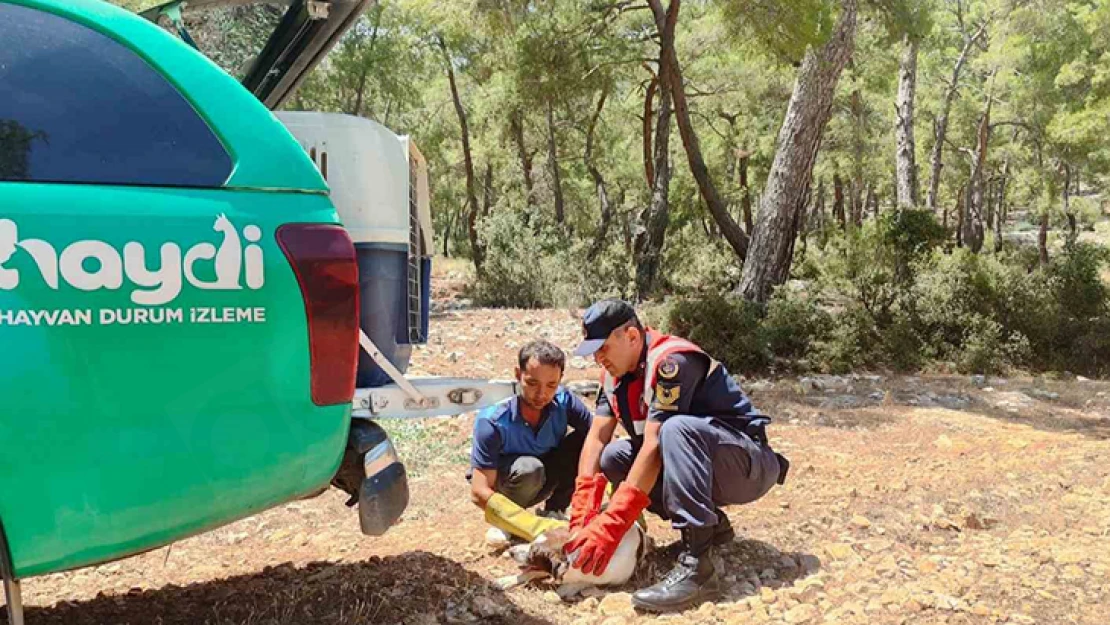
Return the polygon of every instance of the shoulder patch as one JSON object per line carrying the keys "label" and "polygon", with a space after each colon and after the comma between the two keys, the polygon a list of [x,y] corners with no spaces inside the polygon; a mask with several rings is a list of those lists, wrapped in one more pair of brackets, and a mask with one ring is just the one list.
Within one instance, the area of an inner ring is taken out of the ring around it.
{"label": "shoulder patch", "polygon": [[668,356],[658,365],[658,374],[660,378],[669,380],[674,379],[678,376],[679,370],[679,365],[676,360]]}
{"label": "shoulder patch", "polygon": [[681,392],[681,385],[675,384],[668,384],[660,382],[655,386],[655,399],[654,404],[656,409],[663,410],[678,410],[678,402]]}

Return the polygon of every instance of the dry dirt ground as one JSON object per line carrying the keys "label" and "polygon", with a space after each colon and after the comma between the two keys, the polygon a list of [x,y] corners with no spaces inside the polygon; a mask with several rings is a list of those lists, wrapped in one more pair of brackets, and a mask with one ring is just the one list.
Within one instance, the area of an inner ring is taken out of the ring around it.
{"label": "dry dirt ground", "polygon": [[[774,416],[773,443],[794,462],[789,480],[756,504],[727,510],[740,536],[718,554],[727,595],[684,614],[655,617],[634,612],[627,593],[658,578],[675,552],[677,533],[654,518],[650,527],[659,547],[632,585],[564,604],[543,584],[500,592],[490,582],[515,570],[511,561],[485,547],[482,516],[469,502],[463,477],[472,417],[390,424],[411,471],[412,502],[401,523],[381,539],[361,536],[355,511],[343,507],[344,496],[333,490],[313,499],[294,502],[171,546],[108,565],[28,580],[25,589],[29,625],[142,624],[284,625],[326,623],[434,624],[438,623],[623,624],[642,623],[1077,623],[1110,624],[1110,383],[954,377],[851,377],[744,381],[759,406]],[[430,344],[414,355],[414,373],[503,378],[511,375],[515,348],[533,336],[544,336],[569,349],[578,337],[578,323],[565,311],[466,310],[444,279]],[[570,380],[593,379],[597,371],[574,359],[567,373]]]}

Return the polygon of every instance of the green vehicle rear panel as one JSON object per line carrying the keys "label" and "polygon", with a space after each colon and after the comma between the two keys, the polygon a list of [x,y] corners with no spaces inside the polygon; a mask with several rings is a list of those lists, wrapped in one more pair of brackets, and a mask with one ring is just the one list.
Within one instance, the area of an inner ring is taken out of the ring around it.
{"label": "green vehicle rear panel", "polygon": [[[51,284],[40,260],[21,247],[2,266],[20,272],[18,287],[0,291],[0,342],[4,372],[0,379],[5,408],[0,418],[0,514],[11,545],[17,576],[25,577],[82,566],[141,552],[251,514],[325,486],[340,462],[349,426],[350,404],[318,408],[311,400],[308,333],[304,303],[295,276],[274,235],[286,223],[338,223],[320,174],[289,133],[255,98],[210,61],[145,20],[98,1],[2,0],[54,13],[96,29],[134,50],[176,85],[221,139],[236,165],[224,188],[197,189],[0,182],[0,218],[17,224],[19,241],[40,240],[62,257],[69,246],[82,241],[120,253],[142,249],[148,267],[158,267],[163,246],[174,243],[184,256],[204,243],[218,249],[232,227],[246,257],[253,225],[259,231],[263,284],[248,285],[251,262],[242,262],[243,286],[236,290],[198,288],[184,277],[179,295],[160,305],[139,305],[131,297],[153,288],[133,283],[126,273],[120,288],[81,289],[62,276]],[[214,263],[201,254],[193,280],[211,283],[217,279]],[[85,261],[84,271],[99,272],[96,261]],[[135,323],[138,309],[144,309],[147,323]]]}

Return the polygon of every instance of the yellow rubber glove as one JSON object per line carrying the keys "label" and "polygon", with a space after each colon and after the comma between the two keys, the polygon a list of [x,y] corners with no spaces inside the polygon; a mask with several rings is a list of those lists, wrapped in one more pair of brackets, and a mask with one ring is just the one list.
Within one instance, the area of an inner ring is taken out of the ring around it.
{"label": "yellow rubber glove", "polygon": [[487,502],[485,510],[485,520],[491,525],[529,542],[535,540],[538,536],[551,529],[558,527],[566,528],[568,524],[564,521],[539,517],[527,511],[500,493],[494,493]]}

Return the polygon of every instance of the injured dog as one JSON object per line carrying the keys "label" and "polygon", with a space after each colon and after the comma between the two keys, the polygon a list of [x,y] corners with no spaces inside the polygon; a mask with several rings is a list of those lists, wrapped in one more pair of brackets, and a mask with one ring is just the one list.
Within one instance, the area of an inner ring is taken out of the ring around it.
{"label": "injured dog", "polygon": [[624,536],[604,572],[599,575],[586,574],[572,566],[576,553],[564,554],[563,547],[571,538],[570,530],[563,528],[552,529],[536,538],[533,542],[518,545],[509,549],[509,553],[522,569],[520,574],[502,578],[497,581],[498,588],[507,589],[533,581],[548,578],[560,585],[557,592],[564,600],[569,599],[588,587],[618,585],[626,583],[632,576],[649,549],[649,538],[640,523],[634,523]]}

